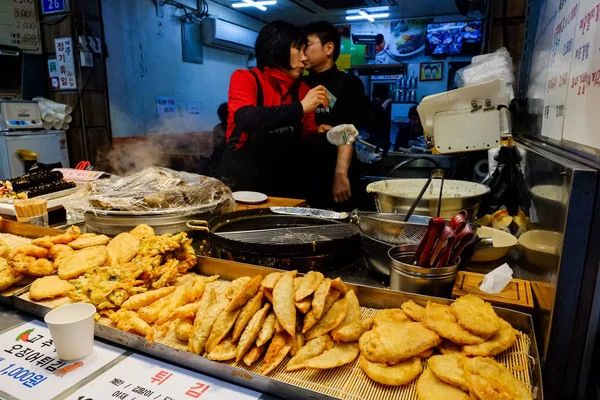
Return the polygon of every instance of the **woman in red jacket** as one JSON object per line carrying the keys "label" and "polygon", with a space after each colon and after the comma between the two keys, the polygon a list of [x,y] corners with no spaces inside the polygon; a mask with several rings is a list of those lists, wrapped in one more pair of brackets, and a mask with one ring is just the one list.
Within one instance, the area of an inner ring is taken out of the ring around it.
{"label": "woman in red jacket", "polygon": [[251,70],[237,70],[231,77],[228,99],[229,111],[226,148],[221,165],[221,179],[235,190],[256,190],[272,196],[291,197],[303,197],[309,180],[304,175],[302,165],[310,161],[310,155],[302,151],[302,139],[309,135],[321,134],[332,127],[326,126],[316,127],[314,111],[319,105],[328,105],[329,98],[323,85],[311,89],[299,80],[304,70],[305,57],[304,50],[307,44],[307,36],[298,28],[283,21],[274,21],[261,29],[255,44],[257,67]]}

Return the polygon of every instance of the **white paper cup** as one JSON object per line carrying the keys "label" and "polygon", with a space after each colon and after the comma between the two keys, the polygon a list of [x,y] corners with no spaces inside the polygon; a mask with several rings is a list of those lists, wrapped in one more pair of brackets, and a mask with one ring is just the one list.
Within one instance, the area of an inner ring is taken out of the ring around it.
{"label": "white paper cup", "polygon": [[51,311],[45,316],[44,320],[47,324],[59,358],[65,361],[69,361],[83,358],[92,353],[94,342],[94,316],[96,309],[92,304],[84,303],[77,303],[64,305]]}

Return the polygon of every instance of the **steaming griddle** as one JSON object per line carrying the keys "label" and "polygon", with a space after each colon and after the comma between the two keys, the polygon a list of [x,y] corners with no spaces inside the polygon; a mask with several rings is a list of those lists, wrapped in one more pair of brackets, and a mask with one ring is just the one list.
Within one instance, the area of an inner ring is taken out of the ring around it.
{"label": "steaming griddle", "polygon": [[317,269],[339,269],[355,264],[361,259],[359,230],[356,226],[348,223],[307,216],[287,215],[276,214],[267,209],[237,211],[214,218],[209,223],[211,247],[216,256],[227,259],[253,263],[271,267],[295,269],[302,271]]}

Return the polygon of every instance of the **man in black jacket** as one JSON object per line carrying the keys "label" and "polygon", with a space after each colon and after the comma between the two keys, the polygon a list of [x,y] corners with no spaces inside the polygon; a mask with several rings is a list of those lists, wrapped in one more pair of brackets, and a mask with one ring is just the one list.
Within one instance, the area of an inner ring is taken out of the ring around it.
{"label": "man in black jacket", "polygon": [[[312,88],[322,85],[328,90],[329,106],[320,106],[314,111],[317,125],[337,126],[342,123],[353,124],[358,128],[365,122],[367,108],[364,85],[358,77],[350,75],[338,70],[335,63],[340,53],[341,40],[339,32],[332,24],[323,21],[310,24],[305,29],[308,36],[308,45],[306,49],[306,67],[310,74],[304,77],[304,81]],[[360,177],[358,162],[351,145],[337,147],[329,146],[325,142],[314,139],[310,144],[311,154],[319,154],[311,157],[309,169],[309,176],[313,190],[308,199],[309,205],[313,207],[343,210],[350,210],[356,206],[356,190]]]}

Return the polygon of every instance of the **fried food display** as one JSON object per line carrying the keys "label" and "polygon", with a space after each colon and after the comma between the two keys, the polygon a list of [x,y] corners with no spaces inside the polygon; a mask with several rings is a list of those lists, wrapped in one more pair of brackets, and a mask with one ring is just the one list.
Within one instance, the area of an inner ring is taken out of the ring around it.
{"label": "fried food display", "polygon": [[403,360],[405,360],[439,344],[442,340],[437,334],[420,323],[413,322],[398,324],[386,324],[375,328],[362,335],[359,342],[362,353],[369,361],[377,363],[395,364]]}
{"label": "fried food display", "polygon": [[106,246],[98,246],[96,247],[91,247],[78,251],[76,251],[65,257],[65,258],[58,268],[58,274],[61,279],[67,280],[76,278],[84,274],[91,269],[103,266],[107,259]]}
{"label": "fried food display", "polygon": [[456,354],[452,355],[437,355],[428,359],[428,365],[439,379],[444,382],[467,392],[469,391],[466,381],[463,365],[465,360],[465,356]]}
{"label": "fried food display", "polygon": [[314,317],[318,320],[323,314],[325,306],[325,302],[330,291],[331,285],[331,280],[325,277],[321,282],[315,291],[313,297],[312,302],[312,306]]}
{"label": "fried food display", "polygon": [[293,371],[305,368],[305,362],[320,355],[326,351],[335,347],[335,344],[329,335],[323,335],[306,342],[288,362],[286,366],[286,371]]}
{"label": "fried food display", "polygon": [[36,279],[32,284],[29,291],[29,295],[32,300],[37,301],[59,297],[67,295],[71,291],[75,290],[75,287],[67,281],[61,279],[56,275],[52,275]]}
{"label": "fried food display", "polygon": [[[262,374],[269,375],[276,370],[290,372],[306,369],[327,370],[350,364],[355,368],[359,366],[372,381],[389,386],[400,386],[415,382],[422,370],[421,358],[430,364],[417,383],[417,391],[421,399],[449,399],[476,398],[486,398],[489,387],[523,398],[518,385],[501,371],[494,375],[495,365],[472,366],[467,373],[467,356],[496,355],[513,346],[519,333],[504,320],[498,319],[500,329],[486,340],[467,327],[480,325],[479,333],[493,324],[488,321],[488,304],[470,298],[454,307],[429,302],[426,308],[408,300],[399,308],[372,311],[361,309],[357,294],[340,279],[324,278],[322,274],[315,272],[300,276],[294,271],[239,277],[232,281],[219,280],[219,276],[206,277],[187,272],[197,261],[186,233],[156,236],[150,228],[142,227],[129,233],[120,235],[106,244],[86,247],[86,243],[101,243],[103,239],[74,230],[58,239],[44,238],[35,244],[14,248],[7,252],[12,258],[0,258],[0,286],[35,274],[58,269],[58,274],[40,278],[32,284],[29,295],[34,302],[67,295],[72,302],[94,303],[100,316],[108,317],[119,329],[142,336],[149,341],[175,338],[188,345],[188,351],[215,361],[243,363],[248,366],[259,365]],[[432,355],[436,346],[443,355]]]}
{"label": "fried food display", "polygon": [[405,385],[413,381],[421,372],[422,367],[420,359],[417,357],[413,357],[393,365],[389,366],[385,364],[374,363],[369,361],[362,355],[359,358],[359,364],[361,368],[369,378],[381,384],[391,386],[398,386]]}
{"label": "fried food display", "polygon": [[305,363],[305,367],[312,369],[332,369],[350,363],[356,359],[360,351],[358,343],[353,342],[351,343],[341,343],[317,356],[313,358],[309,359]]}
{"label": "fried food display", "polygon": [[377,327],[389,324],[398,324],[407,323],[413,321],[400,309],[396,308],[394,309],[386,309],[378,311],[373,320],[374,326]]}
{"label": "fried food display", "polygon": [[448,306],[428,301],[427,305],[423,314],[422,320],[422,324],[434,331],[442,337],[451,341],[457,344],[465,345],[480,344],[484,342],[485,338],[478,336],[459,325],[456,319],[450,311],[450,307]]}
{"label": "fried food display", "polygon": [[293,337],[286,332],[280,332],[275,335],[268,348],[262,363],[261,370],[261,374],[267,375],[271,373],[274,369],[278,367],[285,358],[291,349],[293,344]]}
{"label": "fried food display", "polygon": [[417,304],[414,301],[410,300],[401,305],[402,310],[408,317],[416,322],[421,322],[422,316],[425,310],[425,308]]}
{"label": "fried food display", "polygon": [[[276,316],[281,325],[292,338],[294,335],[296,323],[296,309],[294,301],[294,293],[293,276],[287,272],[278,281],[273,290],[273,309]],[[268,350],[266,354],[270,354]]]}
{"label": "fried food display", "polygon": [[471,398],[467,393],[451,385],[445,383],[438,378],[430,368],[427,368],[421,375],[417,383],[417,393],[419,400],[470,400]]}
{"label": "fried food display", "polygon": [[337,327],[344,319],[348,311],[348,301],[344,298],[335,302],[331,308],[312,328],[305,332],[305,338],[309,340],[327,333]]}
{"label": "fried food display", "polygon": [[0,291],[7,289],[17,283],[24,279],[26,275],[20,273],[11,268],[8,268],[0,272]]}
{"label": "fried food display", "polygon": [[130,233],[133,238],[139,241],[150,238],[154,236],[155,236],[155,232],[153,228],[145,224],[141,224],[137,226],[130,232]]}
{"label": "fried food display", "polygon": [[261,327],[265,320],[269,311],[270,305],[266,303],[263,308],[256,312],[251,318],[241,335],[236,351],[236,360],[239,362],[248,351],[255,342],[261,329]]}
{"label": "fried food display", "polygon": [[109,263],[110,266],[115,267],[123,265],[131,261],[138,253],[140,241],[129,233],[123,232],[118,235],[107,244],[106,249],[108,253]]}
{"label": "fried food display", "polygon": [[336,327],[331,330],[333,335],[340,329],[352,323],[360,320],[360,305],[354,291],[350,290],[345,293],[344,299],[347,304],[347,311],[345,314],[344,318]]}
{"label": "fried food display", "polygon": [[496,333],[500,330],[500,320],[493,309],[491,304],[472,294],[468,294],[459,298],[451,304],[450,311],[456,318],[459,324],[468,330],[481,337],[488,338]]}
{"label": "fried food display", "polygon": [[363,334],[373,328],[373,318],[369,318],[364,320],[358,320],[347,325],[333,333],[333,339],[337,342],[349,342],[358,341]]}
{"label": "fried food display", "polygon": [[306,275],[299,279],[298,287],[295,291],[295,301],[300,301],[305,298],[313,294],[324,278],[323,274],[319,272],[313,271],[309,271]]}
{"label": "fried food display", "polygon": [[105,235],[101,235],[85,236],[82,235],[73,241],[68,243],[69,246],[75,250],[79,250],[90,247],[99,246],[103,246],[107,245],[110,241],[109,237]]}
{"label": "fried food display", "polygon": [[532,395],[528,388],[520,381],[503,365],[490,358],[479,357],[471,358],[467,358],[464,363],[464,369],[467,385],[471,394],[480,399],[493,400],[505,399],[522,400],[532,400]]}
{"label": "fried food display", "polygon": [[498,355],[513,346],[517,339],[517,331],[507,322],[500,318],[500,330],[483,343],[476,345],[463,346],[462,351],[465,354],[471,356],[479,356],[486,357]]}

